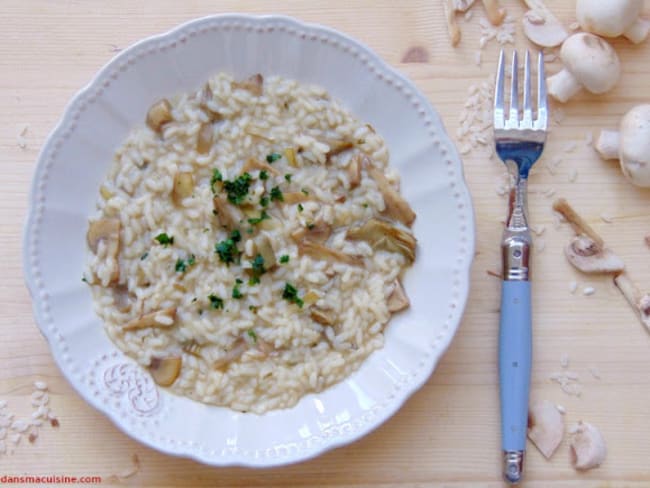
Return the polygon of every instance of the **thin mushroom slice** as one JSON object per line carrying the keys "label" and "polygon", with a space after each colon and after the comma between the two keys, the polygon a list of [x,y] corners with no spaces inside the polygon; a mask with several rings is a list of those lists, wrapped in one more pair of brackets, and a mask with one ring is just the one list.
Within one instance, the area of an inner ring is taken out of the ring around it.
{"label": "thin mushroom slice", "polygon": [[417,216],[408,203],[389,183],[382,171],[367,164],[367,170],[369,175],[377,184],[377,186],[383,197],[385,205],[384,213],[390,217],[400,221],[406,225],[411,225]]}
{"label": "thin mushroom slice", "polygon": [[565,254],[569,262],[576,268],[585,273],[617,273],[623,271],[625,266],[623,261],[609,249],[605,248],[601,248],[590,238],[584,235],[580,235],[573,238],[569,244],[565,247]]}
{"label": "thin mushroom slice", "polygon": [[148,328],[168,328],[174,325],[176,318],[176,306],[145,314],[130,321],[123,326],[121,330],[130,331]]}
{"label": "thin mushroom slice", "polygon": [[388,297],[387,303],[388,311],[394,313],[405,309],[410,306],[410,302],[400,281],[396,279],[393,285],[392,291]]}
{"label": "thin mushroom slice", "polygon": [[196,151],[200,154],[207,154],[212,147],[214,138],[214,131],[213,127],[211,123],[203,123],[200,127],[197,136]]}
{"label": "thin mushroom slice", "polygon": [[115,284],[119,279],[119,267],[118,258],[120,247],[120,237],[121,223],[119,219],[109,218],[104,218],[90,222],[87,234],[87,242],[89,247],[94,254],[97,254],[99,246],[101,242],[105,243],[106,249],[106,258],[115,261],[115,266],[109,278],[109,284]]}
{"label": "thin mushroom slice", "polygon": [[564,433],[564,420],[562,415],[554,404],[547,400],[536,402],[530,405],[529,409],[528,426],[528,437],[547,460],[551,457],[561,443]]}
{"label": "thin mushroom slice", "polygon": [[155,132],[160,133],[165,124],[173,120],[172,114],[171,113],[172,107],[170,103],[167,99],[162,99],[153,104],[150,108],[147,114],[146,121],[147,125]]}
{"label": "thin mushroom slice", "polygon": [[218,359],[213,363],[213,368],[217,370],[225,371],[231,363],[237,360],[245,353],[249,346],[245,339],[241,337],[234,342],[232,347],[225,353],[225,355]]}
{"label": "thin mushroom slice", "polygon": [[273,249],[271,241],[268,235],[264,233],[262,233],[255,238],[254,243],[257,253],[261,255],[264,261],[264,266],[267,271],[273,270],[277,265],[277,261],[275,253]]}
{"label": "thin mushroom slice", "polygon": [[294,241],[298,242],[306,239],[312,242],[323,243],[327,241],[331,235],[332,231],[332,227],[324,221],[318,220],[309,227],[302,227],[291,233],[291,236]]}
{"label": "thin mushroom slice", "polygon": [[361,181],[361,169],[362,167],[361,156],[358,154],[353,157],[351,157],[346,171],[349,183],[351,189],[358,187]]}
{"label": "thin mushroom slice", "polygon": [[150,374],[156,383],[161,386],[166,387],[171,386],[179,376],[182,365],[182,358],[177,356],[163,357],[165,358],[152,357],[149,367]]}
{"label": "thin mushroom slice", "polygon": [[183,199],[190,197],[193,193],[194,189],[194,178],[192,172],[177,172],[174,177],[173,183],[172,198],[176,205],[180,205]]}
{"label": "thin mushroom slice", "polygon": [[271,174],[275,176],[281,175],[277,169],[266,162],[260,161],[254,158],[248,158],[244,164],[242,168],[242,172],[250,172],[254,170],[266,171]]}
{"label": "thin mushroom slice", "polygon": [[219,196],[215,196],[213,199],[213,213],[218,221],[218,225],[227,229],[231,230],[238,226],[240,222],[244,220],[244,214],[237,208],[230,204],[224,199]]}
{"label": "thin mushroom slice", "polygon": [[349,255],[337,250],[328,247],[318,243],[307,240],[304,240],[298,243],[298,250],[300,255],[308,255],[314,258],[338,261],[347,264],[354,266],[363,266],[363,261],[362,257]]}
{"label": "thin mushroom slice", "polygon": [[354,240],[362,240],[368,242],[373,249],[382,249],[391,252],[400,252],[411,264],[415,259],[415,254],[417,241],[412,234],[388,223],[377,219],[369,219],[363,226],[351,229],[347,233],[347,238]]}
{"label": "thin mushroom slice", "polygon": [[263,82],[264,80],[261,74],[258,73],[254,75],[243,81],[237,82],[233,82],[233,87],[243,89],[249,91],[252,95],[259,96],[263,95]]}
{"label": "thin mushroom slice", "polygon": [[353,148],[354,148],[353,142],[346,140],[338,140],[334,141],[329,141],[328,143],[330,147],[329,151],[327,153],[327,158],[333,157]]}
{"label": "thin mushroom slice", "polygon": [[596,427],[589,423],[580,421],[577,425],[572,428],[573,433],[570,445],[571,462],[574,468],[578,470],[587,470],[595,468],[601,465],[605,460],[607,451],[604,439],[601,433]]}
{"label": "thin mushroom slice", "polygon": [[310,314],[310,318],[316,322],[322,325],[328,326],[334,324],[334,318],[331,312],[318,307],[312,307]]}

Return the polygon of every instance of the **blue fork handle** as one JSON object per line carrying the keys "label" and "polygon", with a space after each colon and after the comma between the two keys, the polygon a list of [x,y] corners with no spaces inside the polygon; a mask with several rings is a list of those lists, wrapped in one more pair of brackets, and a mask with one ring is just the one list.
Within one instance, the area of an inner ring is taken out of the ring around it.
{"label": "blue fork handle", "polygon": [[525,451],[526,443],[532,348],[531,287],[530,281],[502,281],[501,314],[499,340],[499,361],[502,445],[503,452]]}

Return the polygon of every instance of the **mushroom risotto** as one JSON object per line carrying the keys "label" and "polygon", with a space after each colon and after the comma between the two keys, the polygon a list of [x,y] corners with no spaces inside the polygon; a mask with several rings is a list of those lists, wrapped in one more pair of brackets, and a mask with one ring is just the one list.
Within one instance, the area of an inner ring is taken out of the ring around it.
{"label": "mushroom risotto", "polygon": [[351,374],[373,350],[383,347],[383,330],[393,313],[410,306],[399,277],[415,258],[416,241],[410,229],[416,215],[399,193],[399,176],[388,164],[388,148],[373,127],[356,119],[323,89],[282,78],[256,75],[242,82],[220,73],[197,92],[154,103],[146,117],[146,125],[133,130],[119,149],[101,186],[97,213],[90,220],[87,238],[89,249],[86,279],[92,287],[96,309],[114,343],[149,371],[155,383],[199,401],[257,413],[293,406],[304,394],[321,391]]}

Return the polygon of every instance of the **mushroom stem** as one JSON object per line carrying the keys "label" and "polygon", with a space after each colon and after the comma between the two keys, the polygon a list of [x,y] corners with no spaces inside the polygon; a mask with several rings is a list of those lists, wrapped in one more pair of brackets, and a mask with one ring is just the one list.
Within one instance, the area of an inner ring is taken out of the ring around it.
{"label": "mushroom stem", "polygon": [[483,0],[483,3],[488,19],[492,25],[498,26],[502,23],[506,15],[505,8],[501,7],[498,0]]}
{"label": "mushroom stem", "polygon": [[638,44],[645,40],[648,35],[650,31],[650,21],[643,19],[638,19],[624,31],[623,35],[627,38],[633,43]]}
{"label": "mushroom stem", "polygon": [[446,19],[448,32],[450,41],[453,47],[457,46],[460,41],[461,35],[459,27],[456,21],[453,0],[442,0],[445,15]]}
{"label": "mushroom stem", "polygon": [[583,234],[587,235],[600,249],[604,248],[604,241],[582,217],[578,215],[565,199],[559,198],[553,204],[553,210],[561,214],[567,221],[578,235]]}
{"label": "mushroom stem", "polygon": [[566,68],[557,73],[547,78],[547,86],[548,94],[560,102],[564,103],[581,90],[581,85],[578,81]]}
{"label": "mushroom stem", "polygon": [[619,159],[620,139],[620,134],[617,130],[605,129],[600,132],[595,148],[596,150],[602,158],[606,160]]}

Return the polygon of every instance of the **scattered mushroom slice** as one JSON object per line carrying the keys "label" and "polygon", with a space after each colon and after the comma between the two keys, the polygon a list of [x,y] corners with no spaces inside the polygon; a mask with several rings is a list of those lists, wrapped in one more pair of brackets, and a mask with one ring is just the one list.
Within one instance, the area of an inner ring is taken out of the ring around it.
{"label": "scattered mushroom slice", "polygon": [[331,312],[318,307],[312,307],[310,314],[311,319],[320,324],[325,326],[334,324],[334,319]]}
{"label": "scattered mushroom slice", "polygon": [[298,167],[297,163],[295,149],[292,147],[290,147],[285,149],[284,154],[286,159],[288,163],[291,167]]}
{"label": "scattered mushroom slice", "polygon": [[286,204],[296,204],[304,202],[309,200],[311,198],[303,192],[283,192],[283,198],[282,202]]}
{"label": "scattered mushroom slice", "polygon": [[260,254],[264,260],[264,265],[265,269],[269,271],[273,269],[277,266],[277,262],[275,253],[272,246],[271,241],[269,237],[266,233],[260,233],[255,239],[254,241],[256,252]]}
{"label": "scattered mushroom slice", "polygon": [[149,370],[155,382],[159,385],[165,387],[171,386],[179,376],[182,364],[182,358],[177,356],[169,356],[164,358],[152,357],[150,361]]}
{"label": "scattered mushroom slice", "polygon": [[307,239],[313,242],[321,243],[321,244],[327,241],[331,235],[332,231],[331,226],[323,221],[317,221],[309,227],[303,227],[291,233],[292,239],[297,242],[302,240]]}
{"label": "scattered mushroom slice", "polygon": [[170,102],[166,99],[162,99],[153,104],[150,108],[147,114],[146,121],[147,125],[155,132],[161,132],[163,125],[173,120],[171,112],[172,108]]}
{"label": "scattered mushroom slice", "polygon": [[213,208],[215,217],[219,220],[219,225],[227,229],[231,230],[238,226],[239,222],[244,219],[243,213],[237,208],[229,204],[226,200],[219,196],[215,196],[213,199]]}
{"label": "scattered mushroom slice", "polygon": [[354,240],[362,240],[366,241],[375,249],[382,249],[391,252],[400,252],[411,264],[415,258],[416,240],[414,236],[408,232],[383,221],[376,219],[371,219],[360,227],[350,229],[347,233],[347,238]]}
{"label": "scattered mushroom slice", "polygon": [[589,423],[580,421],[576,426],[572,427],[571,431],[573,432],[570,443],[570,450],[571,462],[575,469],[580,470],[587,470],[595,468],[601,465],[604,461],[606,457],[606,447],[604,439],[601,433],[596,427]]}
{"label": "scattered mushroom slice", "polygon": [[176,318],[176,307],[171,307],[165,309],[145,314],[130,321],[123,326],[121,330],[130,331],[153,327],[166,328],[173,326]]}
{"label": "scattered mushroom slice", "polygon": [[412,224],[416,217],[416,215],[408,203],[389,183],[382,171],[368,165],[367,170],[370,177],[374,179],[377,184],[379,190],[382,194],[384,199],[385,207],[384,213],[388,216],[396,219],[407,225]]}
{"label": "scattered mushroom slice", "polygon": [[624,115],[620,122],[618,131],[606,130],[601,131],[595,147],[603,159],[619,159],[622,172],[629,181],[636,186],[650,188],[650,104],[643,104],[634,107]]}
{"label": "scattered mushroom slice", "polygon": [[551,457],[561,443],[564,433],[564,420],[562,415],[558,410],[556,405],[547,400],[536,402],[530,405],[529,409],[528,426],[528,437],[547,460]]}
{"label": "scattered mushroom slice", "polygon": [[484,5],[488,19],[492,25],[500,25],[503,21],[506,15],[505,8],[501,7],[498,0],[483,0]]}
{"label": "scattered mushroom slice", "polygon": [[559,198],[553,204],[553,210],[554,210],[562,215],[572,227],[575,233],[579,235],[583,234],[587,236],[600,248],[604,248],[604,241],[579,214],[578,215],[565,199]]}
{"label": "scattered mushroom slice", "polygon": [[213,145],[214,131],[213,127],[211,123],[203,123],[200,127],[197,136],[196,151],[200,154],[205,154],[209,152]]}
{"label": "scattered mushroom slice", "polygon": [[459,12],[466,12],[475,2],[475,0],[453,0],[453,5],[454,11]]}
{"label": "scattered mushroom slice", "polygon": [[337,140],[333,141],[329,141],[328,144],[331,147],[327,154],[328,158],[335,156],[354,147],[354,145],[351,141],[343,140]]}
{"label": "scattered mushroom slice", "polygon": [[461,33],[458,25],[456,20],[454,4],[454,0],[442,0],[447,26],[448,33],[451,45],[454,47],[457,46],[460,41],[461,37]]}
{"label": "scattered mushroom slice", "polygon": [[349,255],[337,250],[330,248],[319,243],[307,240],[303,240],[298,243],[298,250],[300,255],[307,255],[319,259],[330,259],[354,266],[363,266],[363,261],[362,257]]}
{"label": "scattered mushroom slice", "polygon": [[194,178],[192,172],[177,172],[174,177],[173,186],[172,197],[175,203],[178,205],[182,202],[182,200],[191,196],[194,190]]}
{"label": "scattered mushroom slice", "polygon": [[410,303],[408,297],[405,292],[399,280],[396,279],[393,285],[393,289],[388,298],[387,302],[388,312],[394,313],[405,309],[409,307]]}
{"label": "scattered mushroom slice", "polygon": [[623,271],[624,267],[623,261],[609,249],[600,247],[590,238],[584,235],[580,235],[573,238],[569,244],[565,249],[565,254],[570,263],[579,270],[585,273],[617,273]]}
{"label": "scattered mushroom slice", "polygon": [[254,170],[262,170],[272,174],[273,175],[277,176],[281,173],[278,170],[266,162],[260,161],[254,158],[249,158],[244,164],[242,168],[242,172],[250,172]]}
{"label": "scattered mushroom slice", "polygon": [[561,23],[551,12],[541,0],[524,0],[530,10],[524,14],[522,21],[524,34],[534,43],[543,47],[553,47],[558,46],[566,40],[569,34]]}
{"label": "scattered mushroom slice", "polygon": [[647,37],[650,29],[650,22],[640,18],[643,8],[643,0],[611,0],[607,1],[597,0],[576,0],[576,16],[581,28],[585,31],[605,37],[617,37],[623,35],[634,43],[640,43]]}
{"label": "scattered mushroom slice", "polygon": [[361,155],[357,154],[350,159],[347,169],[347,173],[349,184],[351,189],[358,187],[361,181],[361,170],[362,168]]}
{"label": "scattered mushroom slice", "polygon": [[303,297],[303,301],[305,306],[309,306],[314,304],[322,297],[314,290],[309,290]]}
{"label": "scattered mushroom slice", "polygon": [[233,87],[244,89],[248,91],[252,94],[256,96],[261,96],[263,93],[263,76],[258,73],[254,75],[243,81],[233,83]]}
{"label": "scattered mushroom slice", "polygon": [[115,306],[120,312],[125,313],[129,312],[132,306],[132,302],[135,297],[130,293],[128,287],[124,285],[116,285],[111,288]]}
{"label": "scattered mushroom slice", "polygon": [[200,92],[198,96],[199,100],[199,104],[202,110],[209,116],[211,121],[214,122],[219,120],[222,118],[220,113],[211,109],[207,103],[214,100],[214,95],[209,83],[206,83]]}
{"label": "scattered mushroom slice", "polygon": [[120,245],[120,237],[121,223],[119,219],[109,218],[103,218],[89,222],[89,227],[87,233],[87,242],[93,253],[97,254],[100,242],[104,242],[106,247],[106,258],[114,260],[116,264],[109,278],[109,284],[117,283],[119,276],[119,266],[117,263]]}
{"label": "scattered mushroom slice", "polygon": [[564,66],[560,72],[547,78],[548,94],[560,102],[566,102],[583,87],[594,94],[602,94],[612,89],[618,81],[620,74],[620,61],[613,47],[604,40],[592,34],[582,32],[571,35],[563,44],[559,54]]}
{"label": "scattered mushroom slice", "polygon": [[614,277],[614,282],[629,304],[636,312],[642,324],[649,333],[650,331],[650,294],[642,295],[638,287],[634,284],[626,273],[622,273]]}
{"label": "scattered mushroom slice", "polygon": [[219,370],[224,370],[234,361],[240,358],[248,348],[248,344],[245,339],[240,337],[236,340],[231,348],[227,351],[225,355],[215,361],[212,368]]}

